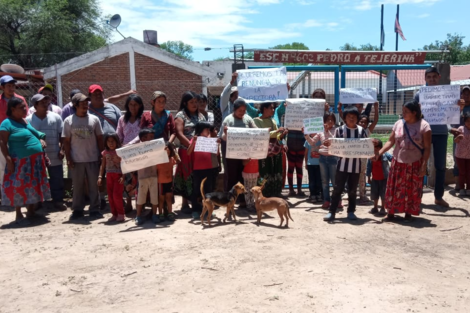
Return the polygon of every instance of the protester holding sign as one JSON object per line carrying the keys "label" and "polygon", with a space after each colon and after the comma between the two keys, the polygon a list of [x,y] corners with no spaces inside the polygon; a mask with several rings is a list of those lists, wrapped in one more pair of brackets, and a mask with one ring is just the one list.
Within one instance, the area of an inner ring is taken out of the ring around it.
{"label": "protester holding sign", "polygon": [[259,161],[259,176],[266,180],[263,191],[263,195],[266,197],[275,197],[280,196],[284,186],[283,173],[283,168],[282,159],[285,152],[283,142],[282,142],[288,132],[286,128],[278,128],[278,126],[272,117],[274,113],[274,105],[270,102],[265,102],[260,105],[260,109],[261,117],[254,118],[254,122],[258,128],[270,128],[270,145],[268,155],[268,157]]}
{"label": "protester holding sign", "polygon": [[183,198],[182,209],[185,212],[191,212],[188,203],[188,199],[190,199],[192,195],[192,174],[194,162],[193,156],[188,155],[187,150],[194,135],[195,131],[195,127],[198,122],[205,121],[205,117],[198,111],[198,103],[197,96],[194,92],[188,91],[183,94],[179,110],[175,118],[176,136],[179,140],[181,145],[178,152],[181,161],[178,165],[176,170],[174,183],[175,185],[175,191],[179,193]]}
{"label": "protester holding sign", "polygon": [[[226,117],[222,124],[221,129],[219,132],[219,136],[223,141],[227,142],[227,135],[228,127],[245,128],[257,128],[257,127],[252,118],[246,115],[247,105],[243,99],[237,99],[233,105],[234,110],[232,114]],[[223,178],[227,180],[224,184],[224,191],[227,192],[238,182],[243,182],[242,172],[244,167],[243,160],[226,158],[226,163],[224,169],[227,175]],[[246,205],[243,195],[239,196],[240,202],[240,207],[245,207]]]}
{"label": "protester holding sign", "polygon": [[411,221],[413,215],[419,215],[423,185],[423,177],[426,173],[427,166],[427,162],[430,156],[431,148],[432,133],[429,124],[422,118],[420,106],[417,102],[412,101],[406,103],[403,108],[403,119],[396,122],[393,128],[389,139],[375,158],[375,161],[381,159],[383,154],[394,146],[393,158],[387,182],[385,201],[385,207],[388,212],[387,221],[391,221],[396,213],[405,213],[405,221]]}
{"label": "protester holding sign", "polygon": [[[338,161],[334,188],[332,196],[332,200],[329,212],[324,218],[325,221],[333,221],[335,218],[336,211],[340,203],[342,194],[347,182],[348,188],[348,203],[347,218],[351,220],[356,220],[357,218],[355,214],[354,215],[356,204],[356,195],[359,179],[359,175],[361,168],[360,158],[348,157],[340,157]],[[349,107],[344,110],[344,114],[343,116],[346,124],[336,129],[334,138],[351,139],[367,138],[367,134],[362,127],[357,125],[359,118],[359,111],[354,107]],[[324,143],[325,146],[330,146],[332,141],[327,139]]]}

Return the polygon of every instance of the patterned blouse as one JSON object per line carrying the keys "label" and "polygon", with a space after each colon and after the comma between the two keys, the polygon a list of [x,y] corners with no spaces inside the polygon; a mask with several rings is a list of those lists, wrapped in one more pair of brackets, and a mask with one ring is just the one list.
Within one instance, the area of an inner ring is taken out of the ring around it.
{"label": "patterned blouse", "polygon": [[202,114],[198,112],[198,116],[194,115],[190,117],[188,117],[184,111],[180,111],[175,115],[175,120],[179,118],[183,119],[184,126],[183,133],[186,138],[190,141],[193,137],[195,132],[195,125],[200,121],[206,121],[206,119]]}
{"label": "patterned blouse", "polygon": [[458,130],[464,137],[458,144],[457,142],[455,153],[455,157],[463,159],[470,159],[470,130],[464,126],[459,126]]}
{"label": "patterned blouse", "polygon": [[138,138],[140,130],[140,119],[136,119],[133,123],[127,122],[127,124],[124,120],[124,116],[121,116],[119,120],[118,121],[117,132],[118,136],[122,143],[124,145],[128,144],[137,137]]}

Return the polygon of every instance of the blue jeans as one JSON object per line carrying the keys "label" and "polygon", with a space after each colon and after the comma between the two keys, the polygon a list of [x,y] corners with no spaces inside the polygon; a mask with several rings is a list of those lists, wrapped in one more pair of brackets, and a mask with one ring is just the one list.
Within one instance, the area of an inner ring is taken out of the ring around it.
{"label": "blue jeans", "polygon": [[328,156],[320,155],[319,161],[322,185],[323,195],[324,201],[331,202],[330,194],[329,190],[330,190],[329,184],[331,180],[331,182],[334,187],[335,183],[336,170],[338,159],[336,156]]}
{"label": "blue jeans", "polygon": [[59,166],[50,166],[48,167],[50,190],[51,188],[51,195],[54,203],[55,202],[63,202],[64,194],[64,182],[63,178],[64,174],[62,165],[57,165]]}
{"label": "blue jeans", "polygon": [[432,135],[433,152],[434,158],[434,163],[436,172],[435,185],[435,189],[434,194],[436,200],[442,200],[444,193],[446,166],[447,146],[448,134],[444,135]]}

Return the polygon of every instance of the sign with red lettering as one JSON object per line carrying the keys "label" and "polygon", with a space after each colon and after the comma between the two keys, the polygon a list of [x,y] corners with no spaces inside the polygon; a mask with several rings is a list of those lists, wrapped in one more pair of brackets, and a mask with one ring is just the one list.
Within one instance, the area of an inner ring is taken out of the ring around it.
{"label": "sign with red lettering", "polygon": [[357,51],[351,52],[347,51],[337,52],[328,51],[324,52],[310,51],[296,51],[256,50],[254,53],[254,61],[259,62],[299,63],[330,64],[353,64],[357,65],[374,64],[378,64],[382,65],[387,64],[423,64],[427,53],[422,51],[408,52],[394,52],[372,51]]}

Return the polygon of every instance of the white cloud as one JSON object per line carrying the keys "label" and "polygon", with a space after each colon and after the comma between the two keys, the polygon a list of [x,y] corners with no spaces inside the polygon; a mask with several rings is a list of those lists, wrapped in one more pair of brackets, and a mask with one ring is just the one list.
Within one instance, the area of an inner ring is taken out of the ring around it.
{"label": "white cloud", "polygon": [[332,31],[337,30],[340,25],[336,22],[325,22],[317,20],[311,19],[309,19],[304,22],[300,23],[291,23],[286,25],[286,29],[291,30],[300,30],[308,28],[320,28]]}
{"label": "white cloud", "polygon": [[421,18],[420,19],[429,17],[431,15],[427,13],[423,13],[425,14],[418,15],[417,18]]}

